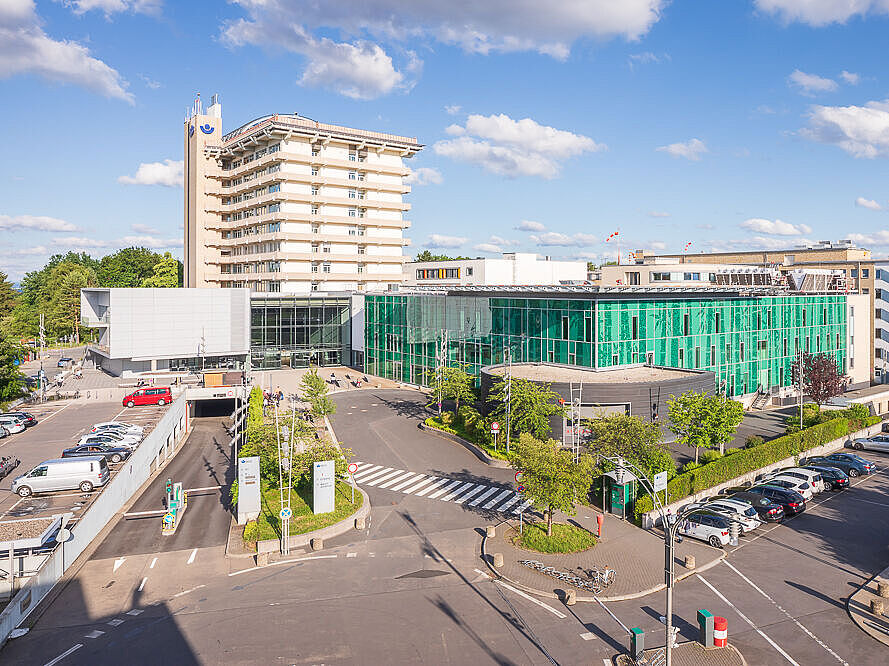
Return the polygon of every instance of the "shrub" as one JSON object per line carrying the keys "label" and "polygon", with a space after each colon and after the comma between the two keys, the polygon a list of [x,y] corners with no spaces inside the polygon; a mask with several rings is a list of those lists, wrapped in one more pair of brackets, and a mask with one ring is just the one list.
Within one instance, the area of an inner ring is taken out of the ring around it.
{"label": "shrub", "polygon": [[249,520],[244,529],[244,534],[243,538],[245,542],[255,542],[259,540],[261,536],[261,531],[260,527],[255,520]]}
{"label": "shrub", "polygon": [[701,463],[690,461],[683,466],[683,473],[690,472],[701,467]]}
{"label": "shrub", "polygon": [[736,448],[729,448],[725,450],[724,456],[727,456],[734,455],[738,453],[743,449]]}
{"label": "shrub", "polygon": [[702,465],[707,464],[716,460],[724,456],[718,450],[706,450],[700,457],[700,461]]}
{"label": "shrub", "polygon": [[453,412],[445,411],[441,414],[440,420],[441,424],[445,426],[452,427],[455,421],[455,416]]}
{"label": "shrub", "polygon": [[747,449],[763,444],[765,440],[761,436],[757,435],[750,435],[747,439],[743,448]]}

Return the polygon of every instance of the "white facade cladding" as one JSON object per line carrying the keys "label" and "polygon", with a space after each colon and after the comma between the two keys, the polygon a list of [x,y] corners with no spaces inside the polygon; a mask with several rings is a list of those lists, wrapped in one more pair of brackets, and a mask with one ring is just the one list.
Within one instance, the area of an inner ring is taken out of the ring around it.
{"label": "white facade cladding", "polygon": [[874,375],[875,381],[882,383],[889,383],[889,263],[882,263],[874,266],[875,277],[874,292]]}
{"label": "white facade cladding", "polygon": [[554,285],[569,283],[583,283],[587,278],[587,265],[585,261],[558,261],[532,253],[504,253],[502,258],[482,258],[458,260],[420,262],[410,262],[405,265],[403,283],[407,286],[448,286],[479,285],[483,286]]}
{"label": "white facade cladding", "polygon": [[158,370],[182,370],[197,367],[237,368],[250,352],[250,293],[248,289],[209,289],[91,288],[81,290],[81,315],[83,325],[99,330],[99,343],[89,347],[98,365],[115,375]]}

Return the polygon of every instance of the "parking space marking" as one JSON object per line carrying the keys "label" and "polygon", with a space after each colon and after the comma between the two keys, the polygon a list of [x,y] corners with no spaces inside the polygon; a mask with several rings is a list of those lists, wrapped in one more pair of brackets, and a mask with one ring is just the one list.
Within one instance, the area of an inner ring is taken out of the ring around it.
{"label": "parking space marking", "polygon": [[185,595],[207,586],[203,584],[178,593],[174,595],[173,594],[173,598],[177,598]]}
{"label": "parking space marking", "polygon": [[86,638],[94,639],[98,638],[103,635],[104,635],[105,632],[97,629],[92,631],[84,636]]}
{"label": "parking space marking", "polygon": [[144,577],[141,582],[137,590],[137,591],[141,592],[144,588],[145,585],[147,581],[147,577]]}
{"label": "parking space marking", "polygon": [[187,561],[188,566],[189,565],[193,563],[195,559],[198,549],[194,548],[189,557]]}
{"label": "parking space marking", "polygon": [[[330,559],[337,558],[336,553],[331,555],[322,555],[299,558],[272,562],[264,566],[257,566],[228,573],[229,577],[253,571],[260,571],[268,567],[273,566],[300,562],[305,561],[323,559]],[[373,557],[374,553],[369,553],[369,556]]]}
{"label": "parking space marking", "polygon": [[591,632],[584,632],[586,633],[581,633],[580,636],[585,641],[593,640],[597,637]]}
{"label": "parking space marking", "polygon": [[79,649],[83,647],[83,644],[79,643],[61,654],[55,658],[45,664],[44,666],[54,666],[65,658],[73,653]]}
{"label": "parking space marking", "polygon": [[515,588],[499,580],[496,583],[541,607],[547,610],[561,619],[565,619],[567,616],[554,608]]}
{"label": "parking space marking", "polygon": [[158,559],[157,557],[154,557],[151,562],[149,568],[149,569],[153,569]]}
{"label": "parking space marking", "polygon": [[776,607],[780,611],[798,626],[806,634],[822,647],[838,661],[845,666],[849,664],[803,625],[780,605],[746,576],[742,573],[734,566],[726,560],[722,562],[731,569],[746,582]]}
{"label": "parking space marking", "polygon": [[736,613],[743,620],[761,636],[793,666],[801,666],[791,657],[767,635],[761,630],[745,615],[731,602],[706,580],[699,573],[695,576],[700,580],[724,602],[730,606]]}

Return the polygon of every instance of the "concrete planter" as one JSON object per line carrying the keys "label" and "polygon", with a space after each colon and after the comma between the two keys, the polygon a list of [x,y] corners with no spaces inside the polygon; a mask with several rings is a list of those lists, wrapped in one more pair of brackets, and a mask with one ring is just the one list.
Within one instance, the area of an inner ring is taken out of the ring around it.
{"label": "concrete planter", "polygon": [[[348,532],[354,528],[356,519],[366,519],[370,513],[371,507],[369,497],[365,491],[359,487],[357,489],[363,497],[363,503],[359,510],[340,521],[330,526],[302,534],[289,536],[289,548],[309,548],[313,540],[317,539],[321,542],[326,539],[332,538]],[[256,541],[256,550],[257,554],[276,552],[280,551],[281,543],[278,539]]]}
{"label": "concrete planter", "polygon": [[506,461],[489,456],[485,450],[478,446],[454,434],[432,427],[428,426],[421,421],[418,425],[420,429],[457,443],[463,446],[467,449],[483,462],[495,468],[510,468],[510,464]]}
{"label": "concrete planter", "polygon": [[[776,469],[794,465],[794,457],[789,457],[780,461],[742,475],[695,494],[667,504],[664,508],[674,513],[679,509],[687,504],[701,500],[716,494],[724,488],[739,486],[756,481],[756,478]],[[825,455],[832,453],[843,448],[846,441],[858,438],[864,438],[882,431],[882,423],[878,423],[827,443],[807,450],[801,453],[800,457],[811,457]],[[643,528],[649,529],[657,524],[660,520],[660,513],[656,510],[641,515]]]}

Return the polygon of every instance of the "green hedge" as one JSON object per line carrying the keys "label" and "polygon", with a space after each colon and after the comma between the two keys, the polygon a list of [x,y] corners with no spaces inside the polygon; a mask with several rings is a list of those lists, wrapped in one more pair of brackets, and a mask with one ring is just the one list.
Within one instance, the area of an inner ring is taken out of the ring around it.
{"label": "green hedge", "polygon": [[[678,475],[668,482],[667,491],[670,503],[708,489],[742,475],[767,466],[815,447],[846,436],[866,426],[881,422],[881,417],[874,416],[861,419],[838,418],[792,434],[786,435],[721,458],[690,471]],[[634,511],[637,517],[654,509],[650,495],[637,498]]]}

